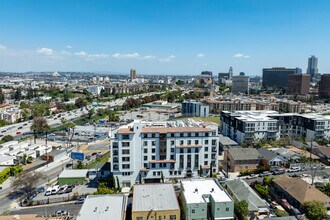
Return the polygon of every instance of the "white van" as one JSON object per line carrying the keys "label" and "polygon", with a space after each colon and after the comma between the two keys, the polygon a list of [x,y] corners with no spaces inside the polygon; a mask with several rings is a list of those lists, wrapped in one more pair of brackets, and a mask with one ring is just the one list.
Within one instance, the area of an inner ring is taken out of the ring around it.
{"label": "white van", "polygon": [[48,196],[52,194],[52,187],[48,187],[46,191],[45,192],[45,196]]}
{"label": "white van", "polygon": [[53,195],[57,194],[60,189],[60,186],[59,185],[55,185],[55,187],[54,185],[51,191],[52,196]]}

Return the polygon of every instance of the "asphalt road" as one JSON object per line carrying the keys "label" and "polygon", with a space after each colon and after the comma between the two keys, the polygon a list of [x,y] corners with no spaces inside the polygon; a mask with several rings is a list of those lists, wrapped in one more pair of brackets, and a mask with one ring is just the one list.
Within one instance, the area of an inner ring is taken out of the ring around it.
{"label": "asphalt road", "polygon": [[10,211],[10,215],[18,215],[28,214],[45,215],[49,215],[54,213],[55,211],[60,210],[66,210],[72,215],[75,217],[78,215],[81,208],[82,204],[74,204],[74,202],[66,202],[66,203],[43,205],[44,206],[39,206],[20,208],[22,209]]}

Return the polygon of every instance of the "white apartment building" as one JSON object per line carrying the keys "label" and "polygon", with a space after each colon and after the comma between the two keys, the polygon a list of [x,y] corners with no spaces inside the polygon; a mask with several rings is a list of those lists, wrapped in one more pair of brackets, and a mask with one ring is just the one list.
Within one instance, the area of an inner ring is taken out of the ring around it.
{"label": "white apartment building", "polygon": [[153,122],[143,122],[139,120],[135,121],[118,129],[115,133],[111,146],[111,171],[114,176],[118,178],[122,186],[130,186],[136,183],[143,183],[160,182],[169,179],[198,176],[200,169],[203,175],[208,175],[211,168],[214,174],[218,168],[217,162],[218,150],[218,125],[211,123],[199,122],[191,120],[179,121]]}
{"label": "white apartment building", "polygon": [[223,111],[221,114],[221,124],[220,133],[229,137],[239,143],[246,141],[255,141],[259,139],[275,139],[288,137],[290,138],[301,137],[305,137],[307,142],[313,140],[320,138],[330,138],[330,115],[312,114],[307,114],[287,113],[281,114],[275,111],[241,111],[231,112]]}
{"label": "white apartment building", "polygon": [[89,86],[87,89],[87,91],[94,95],[100,95],[101,92],[103,88],[104,90],[104,86],[100,86],[96,85],[94,86]]}
{"label": "white apartment building", "polygon": [[9,123],[14,123],[21,118],[21,110],[17,108],[5,108],[0,111],[0,119],[5,121]]}

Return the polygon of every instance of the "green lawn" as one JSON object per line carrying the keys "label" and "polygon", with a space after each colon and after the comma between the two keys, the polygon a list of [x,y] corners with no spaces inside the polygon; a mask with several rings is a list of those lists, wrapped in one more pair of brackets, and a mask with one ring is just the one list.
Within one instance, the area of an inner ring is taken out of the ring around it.
{"label": "green lawn", "polygon": [[184,120],[189,118],[197,120],[201,120],[207,122],[212,122],[218,124],[216,125],[220,125],[220,117],[221,116],[217,117],[211,116],[213,117],[185,117],[173,119],[174,120]]}

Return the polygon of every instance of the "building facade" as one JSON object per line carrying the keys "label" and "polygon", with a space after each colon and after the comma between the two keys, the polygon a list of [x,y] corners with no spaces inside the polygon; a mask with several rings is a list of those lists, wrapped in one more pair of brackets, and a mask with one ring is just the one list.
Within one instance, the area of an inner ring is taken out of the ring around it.
{"label": "building facade", "polygon": [[249,92],[249,76],[245,76],[244,73],[241,73],[241,74],[237,76],[233,76],[232,79],[232,93],[235,94],[243,93],[244,94],[248,94]]}
{"label": "building facade", "polygon": [[330,99],[330,74],[322,74],[321,76],[321,80],[319,84],[319,97],[323,99]]}
{"label": "building facade", "polygon": [[289,83],[288,89],[288,93],[294,95],[305,95],[309,93],[310,81],[310,75],[308,74],[290,74],[288,77],[288,85]]}
{"label": "building facade", "polygon": [[137,77],[136,70],[135,69],[131,69],[130,72],[130,80],[132,81],[136,79]]}
{"label": "building facade", "polygon": [[182,101],[182,105],[181,112],[183,117],[208,117],[209,115],[209,106],[201,102],[200,102],[193,100],[187,100],[183,102]]}
{"label": "building facade", "polygon": [[256,170],[259,165],[260,165],[261,161],[261,157],[257,149],[251,148],[231,148],[229,149],[224,151],[223,168],[226,172],[239,172],[247,170]]}
{"label": "building facade", "polygon": [[313,55],[309,58],[308,59],[308,63],[307,74],[311,75],[310,76],[310,81],[313,81],[314,77],[318,74],[318,66],[317,68],[318,62],[318,58]]}
{"label": "building facade", "polygon": [[291,74],[300,74],[302,73],[301,69],[297,68],[290,68],[278,67],[275,67],[271,68],[264,68],[263,71],[263,76],[262,83],[264,88],[269,89],[283,88],[286,89],[288,88],[288,76]]}
{"label": "building facade", "polygon": [[111,149],[112,154],[111,159],[111,171],[114,176],[118,178],[122,186],[130,186],[136,183],[143,182],[147,183],[154,182],[161,182],[162,179],[168,180],[178,178],[198,176],[201,169],[202,175],[207,175],[211,169],[216,173],[218,168],[217,164],[218,144],[219,137],[217,133],[218,129],[217,124],[197,122],[192,120],[171,122],[143,122],[136,120],[130,124],[119,128],[116,132],[112,142]]}

